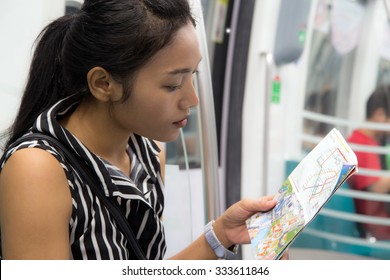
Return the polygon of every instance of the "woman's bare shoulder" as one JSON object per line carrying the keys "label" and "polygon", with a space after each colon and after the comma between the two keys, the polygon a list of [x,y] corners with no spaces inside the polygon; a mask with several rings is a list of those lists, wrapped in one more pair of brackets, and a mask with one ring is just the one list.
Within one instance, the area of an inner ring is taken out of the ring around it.
{"label": "woman's bare shoulder", "polygon": [[[43,258],[65,258],[69,257],[68,229],[72,211],[72,198],[65,173],[59,161],[51,154],[43,149],[35,148],[25,148],[16,151],[8,158],[0,174],[0,217],[2,232],[4,254],[14,258],[39,258],[38,254],[44,254]],[[32,251],[32,255],[25,255]],[[31,250],[25,251],[29,246]]]}

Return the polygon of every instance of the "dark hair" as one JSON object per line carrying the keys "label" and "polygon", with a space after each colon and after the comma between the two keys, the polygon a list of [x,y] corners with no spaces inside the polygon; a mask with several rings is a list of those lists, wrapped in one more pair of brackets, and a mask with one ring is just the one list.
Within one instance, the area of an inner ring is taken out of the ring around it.
{"label": "dark hair", "polygon": [[390,117],[390,86],[388,85],[384,85],[375,89],[375,91],[371,94],[366,103],[366,119],[368,119],[372,117],[374,113],[377,109],[382,108],[384,109],[387,117]]}
{"label": "dark hair", "polygon": [[168,45],[172,40],[178,29],[190,22],[195,26],[195,21],[193,17],[187,0],[85,0],[79,12],[59,18],[45,27],[38,37],[36,47],[30,68],[28,79],[17,116],[9,131],[9,137],[6,148],[29,129],[39,114],[67,96],[75,94],[79,95],[80,100],[86,96],[89,91],[86,77],[89,70],[96,66],[102,67],[124,86],[124,94],[122,101],[126,100],[130,94],[133,78],[136,72],[160,50]]}

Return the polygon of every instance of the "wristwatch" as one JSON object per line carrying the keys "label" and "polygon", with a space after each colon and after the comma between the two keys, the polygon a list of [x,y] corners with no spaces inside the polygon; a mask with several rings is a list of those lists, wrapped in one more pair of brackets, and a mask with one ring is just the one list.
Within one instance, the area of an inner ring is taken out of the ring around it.
{"label": "wristwatch", "polygon": [[238,249],[238,245],[237,244],[232,246],[228,249],[223,246],[216,236],[213,228],[214,220],[212,220],[205,226],[204,231],[205,237],[209,245],[213,250],[217,257],[221,260],[229,260],[234,259],[236,254],[237,254]]}

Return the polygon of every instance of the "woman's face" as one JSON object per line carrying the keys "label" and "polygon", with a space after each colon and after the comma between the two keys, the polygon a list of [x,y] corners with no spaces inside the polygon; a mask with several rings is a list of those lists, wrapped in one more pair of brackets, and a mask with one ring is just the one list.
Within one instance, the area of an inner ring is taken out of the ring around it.
{"label": "woman's face", "polygon": [[201,58],[198,39],[195,28],[190,24],[188,24],[179,30],[172,43],[157,53],[136,75],[130,95],[127,101],[114,107],[112,116],[120,127],[131,132],[159,141],[166,142],[175,140],[179,134],[179,129],[185,126],[189,115],[189,109],[198,104],[198,99],[193,84],[193,75],[196,71]]}

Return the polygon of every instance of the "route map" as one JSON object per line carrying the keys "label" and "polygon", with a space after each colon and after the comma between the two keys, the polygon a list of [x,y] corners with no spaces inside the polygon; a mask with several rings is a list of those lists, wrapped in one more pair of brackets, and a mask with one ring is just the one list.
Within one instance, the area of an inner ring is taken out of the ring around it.
{"label": "route map", "polygon": [[277,204],[270,212],[256,214],[247,220],[247,227],[251,240],[251,244],[254,251],[256,259],[277,259],[281,257],[283,253],[294,239],[315,216],[342,184],[357,171],[357,157],[337,129],[333,129],[320,142],[298,165],[286,180],[275,196]]}

